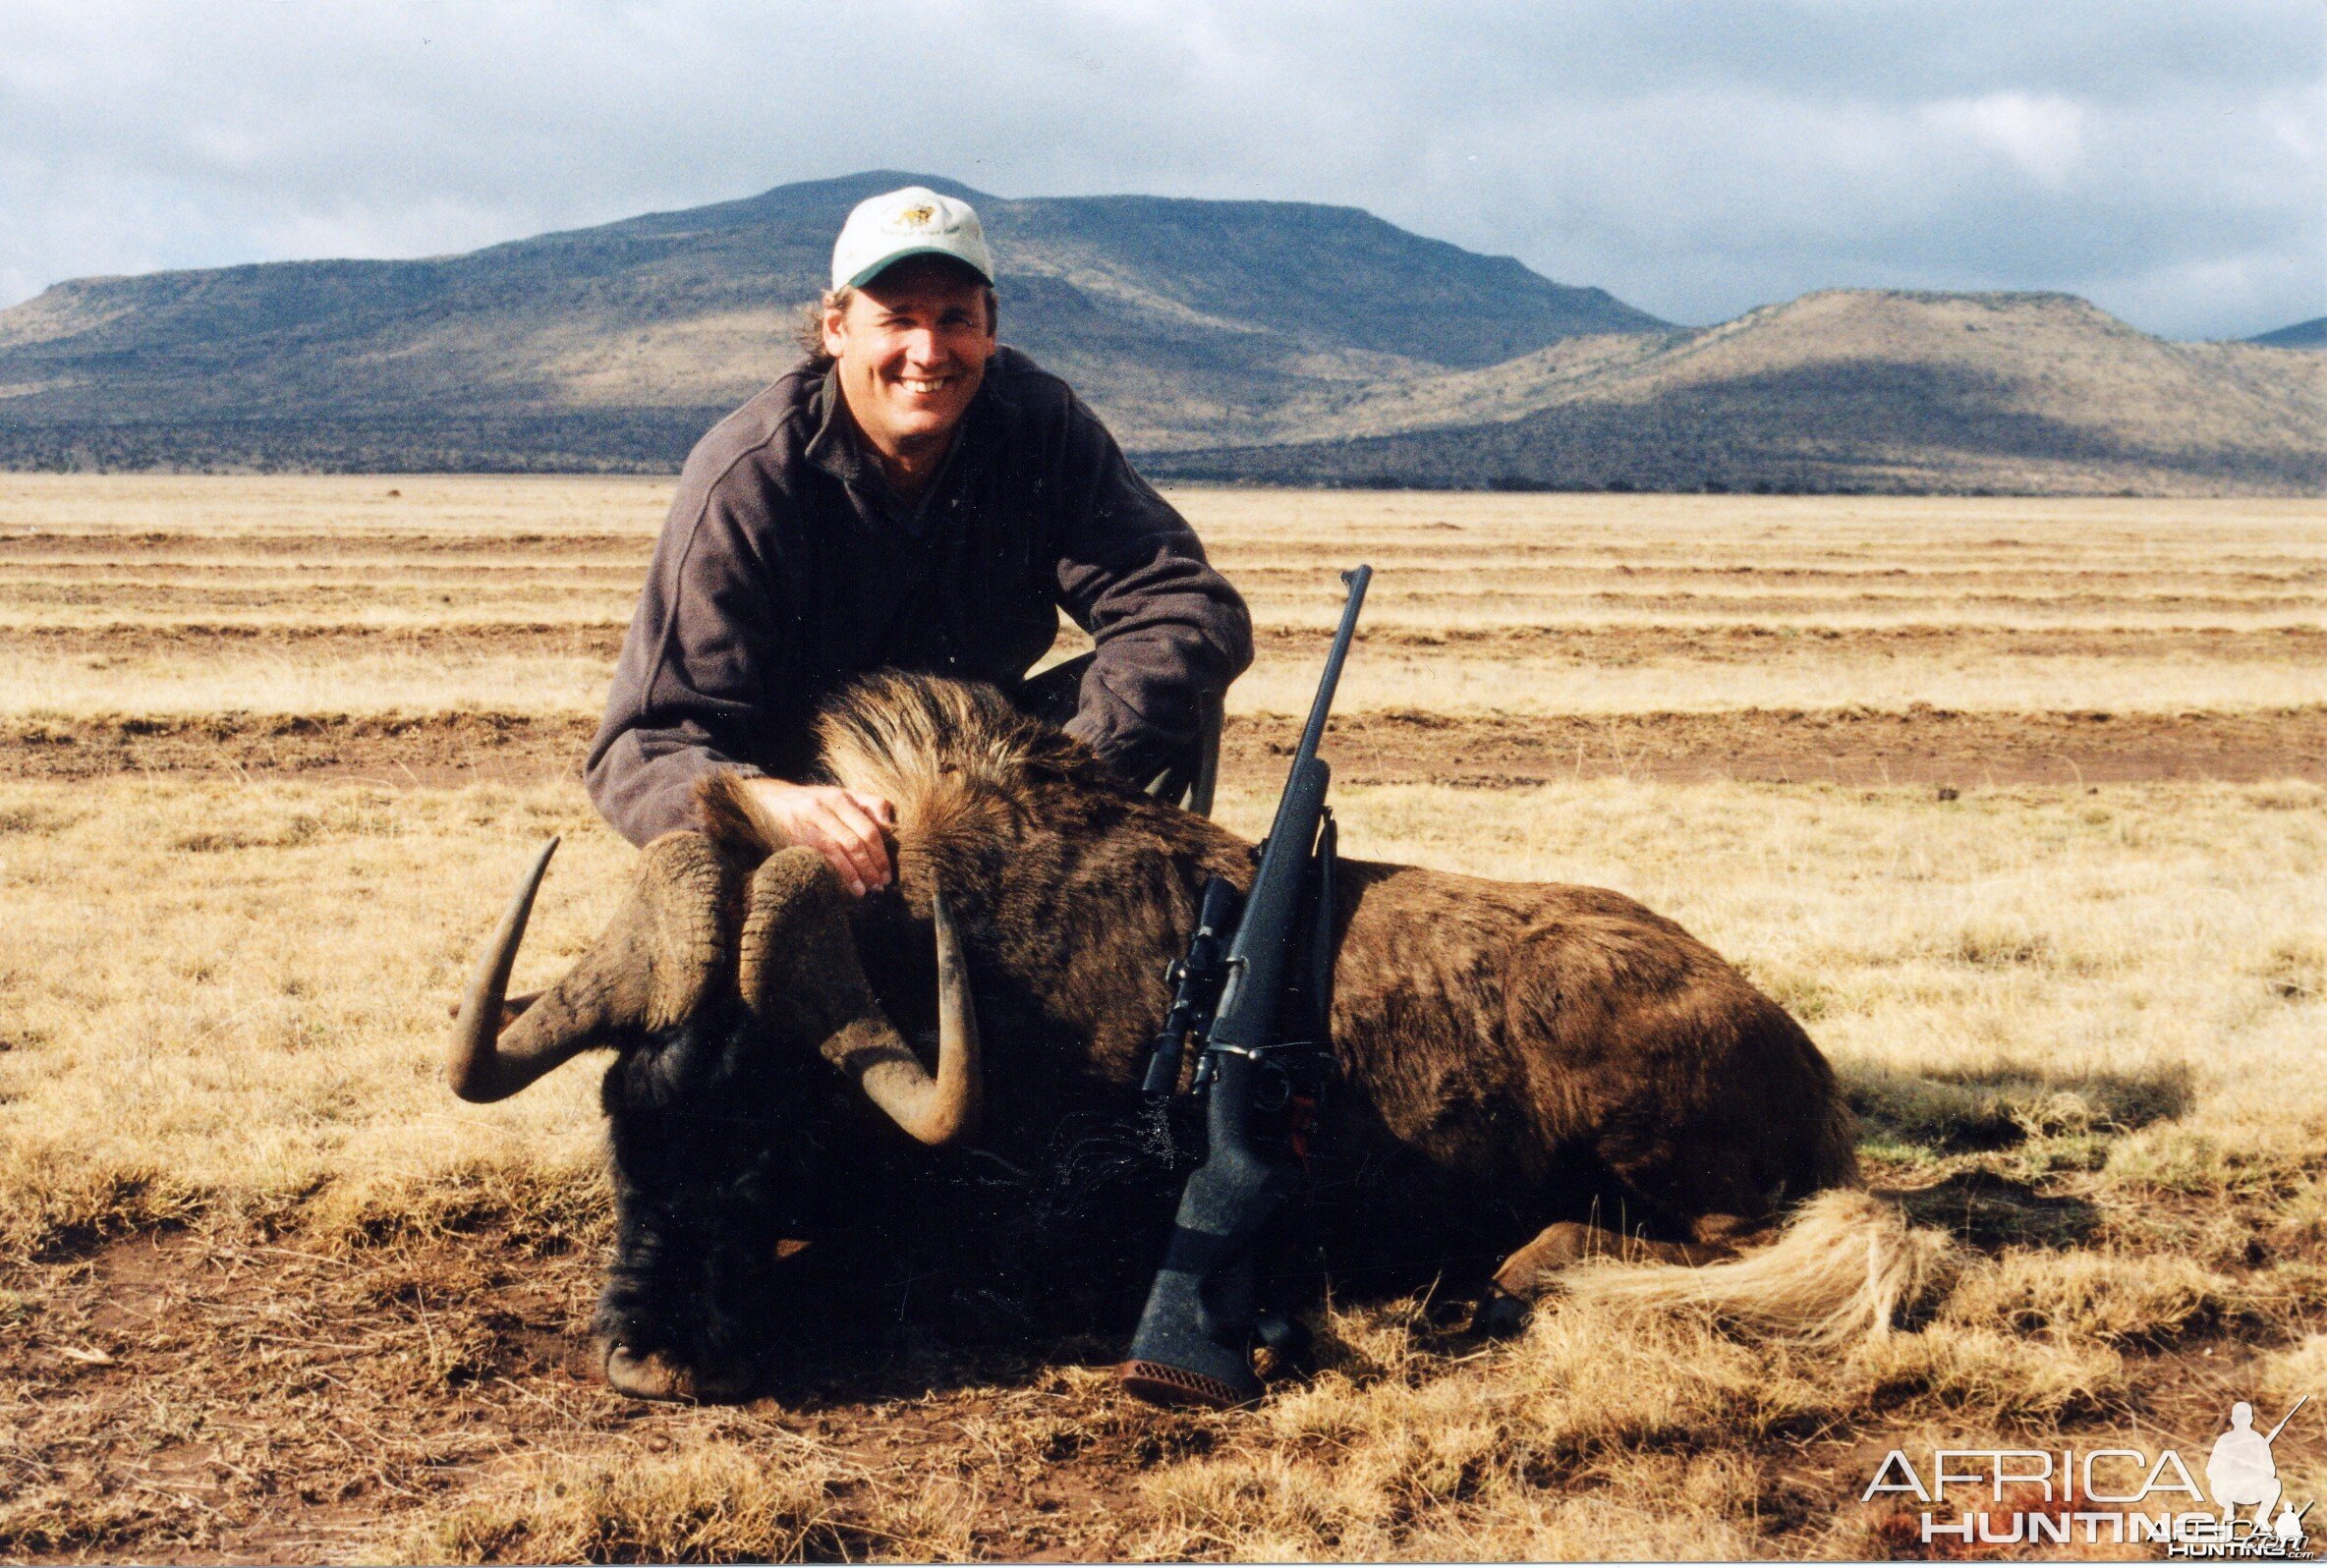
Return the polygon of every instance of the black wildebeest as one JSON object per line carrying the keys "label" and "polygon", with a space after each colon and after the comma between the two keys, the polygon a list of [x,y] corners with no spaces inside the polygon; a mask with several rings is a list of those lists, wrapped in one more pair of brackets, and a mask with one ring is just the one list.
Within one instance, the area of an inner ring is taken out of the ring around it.
{"label": "black wildebeest", "polygon": [[[520,889],[462,1004],[449,1077],[464,1098],[497,1099],[592,1045],[618,1050],[605,1082],[619,1226],[616,1260],[597,1320],[612,1382],[642,1396],[732,1397],[748,1387],[784,1295],[774,1243],[877,1228],[886,1174],[935,1158],[912,1144],[958,1144],[982,1118],[982,1147],[1021,1163],[1039,1159],[1064,1118],[1097,1110],[1133,1118],[1143,1055],[1166,1005],[1165,964],[1184,949],[1208,875],[1250,883],[1254,847],[1211,820],[1126,791],[1079,742],[1017,711],[992,688],[889,674],[855,685],[822,716],[823,764],[833,779],[894,803],[897,893],[852,904],[815,851],[774,843],[727,774],[705,781],[705,831],[672,833],[647,847],[637,887],[594,949],[539,998],[502,999],[541,864]],[[1859,1195],[1851,1117],[1826,1061],[1792,1017],[1683,928],[1615,892],[1583,886],[1500,882],[1406,866],[1342,862],[1332,1030],[1339,1081],[1317,1131],[1321,1250],[1328,1268],[1356,1271],[1500,1257],[1479,1310],[1483,1327],[1515,1325],[1530,1301],[1559,1286],[1696,1302],[1804,1332],[1882,1326],[1915,1282],[1923,1254],[1892,1210]],[[934,1072],[890,1019],[906,996],[939,994]],[[1726,1259],[1815,1195],[1774,1244],[1719,1268],[1657,1267]],[[1566,1266],[1620,1248],[1632,1265]]]}

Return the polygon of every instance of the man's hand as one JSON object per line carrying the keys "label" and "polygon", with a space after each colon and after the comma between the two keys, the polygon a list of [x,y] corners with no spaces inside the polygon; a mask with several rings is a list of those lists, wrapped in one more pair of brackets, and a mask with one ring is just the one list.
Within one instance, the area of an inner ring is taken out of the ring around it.
{"label": "man's hand", "polygon": [[756,807],[793,843],[818,850],[856,897],[885,887],[890,879],[889,860],[883,835],[896,825],[890,802],[873,794],[831,786],[810,786],[764,777],[743,780]]}

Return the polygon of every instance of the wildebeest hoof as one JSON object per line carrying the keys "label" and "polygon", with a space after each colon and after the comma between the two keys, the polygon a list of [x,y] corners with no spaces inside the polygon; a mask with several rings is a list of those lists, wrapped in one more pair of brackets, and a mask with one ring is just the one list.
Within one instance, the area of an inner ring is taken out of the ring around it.
{"label": "wildebeest hoof", "polygon": [[660,1352],[636,1353],[620,1342],[605,1342],[604,1369],[607,1384],[619,1393],[641,1400],[673,1402],[737,1403],[749,1396],[748,1378],[709,1376],[677,1363]]}
{"label": "wildebeest hoof", "polygon": [[1490,1287],[1482,1297],[1472,1318],[1471,1328],[1474,1333],[1487,1338],[1506,1338],[1516,1335],[1524,1328],[1531,1315],[1531,1304],[1497,1287]]}

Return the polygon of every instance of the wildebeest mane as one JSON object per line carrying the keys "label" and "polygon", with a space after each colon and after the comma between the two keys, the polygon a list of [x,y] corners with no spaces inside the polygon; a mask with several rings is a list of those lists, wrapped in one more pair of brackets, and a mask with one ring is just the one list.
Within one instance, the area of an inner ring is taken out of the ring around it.
{"label": "wildebeest mane", "polygon": [[[1123,786],[1092,750],[1063,731],[1021,712],[995,687],[896,671],[882,671],[862,677],[823,701],[815,722],[823,770],[832,782],[888,800],[896,811],[900,836],[931,844],[950,837],[977,801],[1019,798],[1037,781],[1071,782],[1112,792]],[[697,789],[705,829],[724,846],[763,856],[781,845],[754,810],[735,773],[723,771],[706,776]]]}
{"label": "wildebeest mane", "polygon": [[840,783],[880,794],[902,807],[944,791],[950,778],[1007,790],[1031,774],[1069,777],[1104,786],[1113,779],[1094,752],[1062,731],[1019,711],[995,687],[884,670],[853,683],[823,704],[815,723],[824,767]]}

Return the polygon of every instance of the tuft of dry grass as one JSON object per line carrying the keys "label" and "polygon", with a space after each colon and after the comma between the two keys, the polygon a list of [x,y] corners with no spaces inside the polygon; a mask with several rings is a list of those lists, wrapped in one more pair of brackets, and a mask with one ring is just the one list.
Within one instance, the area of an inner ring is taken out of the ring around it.
{"label": "tuft of dry grass", "polygon": [[[1336,1343],[1371,1344],[1372,1350],[1273,1402],[1244,1451],[1174,1466],[1142,1487],[1162,1521],[1140,1555],[1270,1559],[1428,1557],[1431,1544],[1463,1543],[1461,1555],[1521,1556],[1548,1532],[1576,1530],[1584,1521],[1566,1511],[1578,1491],[1607,1511],[1613,1481],[1632,1465],[1674,1450],[1752,1440],[1834,1409],[1830,1396],[1790,1362],[1773,1370],[1764,1354],[1722,1337],[1705,1323],[1601,1306],[1570,1305],[1541,1317],[1518,1344],[1450,1369],[1444,1359],[1392,1349],[1412,1332],[1409,1321],[1352,1323],[1340,1314],[1332,1327]],[[1733,1454],[1687,1478],[1700,1502],[1751,1504]],[[1694,1514],[1661,1539],[1723,1542],[1733,1552],[1743,1536]],[[1626,1537],[1620,1550],[1649,1549]]]}
{"label": "tuft of dry grass", "polygon": [[183,1223],[203,1211],[212,1197],[208,1189],[161,1166],[128,1157],[91,1161],[65,1143],[26,1137],[0,1146],[0,1262],[83,1251],[107,1240],[157,1227]]}
{"label": "tuft of dry grass", "polygon": [[443,1562],[713,1563],[831,1560],[848,1556],[834,1502],[840,1468],[816,1453],[771,1455],[729,1441],[699,1444],[680,1454],[554,1457],[533,1470],[522,1487],[505,1496],[469,1502],[415,1526],[398,1544],[397,1560]]}
{"label": "tuft of dry grass", "polygon": [[137,1496],[86,1497],[69,1488],[52,1484],[31,1487],[0,1498],[0,1553],[19,1560],[105,1560],[108,1556],[126,1559],[134,1546],[150,1539],[156,1525],[166,1518],[167,1510]]}
{"label": "tuft of dry grass", "polygon": [[2296,1343],[2276,1351],[2262,1359],[2256,1369],[2256,1389],[2264,1396],[2288,1405],[2308,1394],[2315,1398],[2327,1392],[2327,1333],[2313,1332]]}
{"label": "tuft of dry grass", "polygon": [[2045,1335],[2059,1343],[2162,1348],[2193,1336],[2260,1327],[2266,1319],[2270,1293],[2266,1285],[2236,1279],[2184,1258],[2015,1250],[1970,1274],[1948,1300],[1942,1320],[1964,1325],[1992,1325],[2024,1335]]}
{"label": "tuft of dry grass", "polygon": [[522,1255],[548,1256],[602,1245],[610,1236],[603,1178],[596,1159],[567,1164],[475,1159],[416,1173],[364,1172],[331,1182],[300,1208],[299,1229],[311,1243],[339,1256],[386,1247],[436,1244],[450,1237],[489,1233]]}
{"label": "tuft of dry grass", "polygon": [[2068,1340],[2029,1340],[1984,1325],[1942,1322],[1921,1333],[1891,1336],[1868,1347],[1852,1365],[1869,1415],[1879,1411],[1896,1420],[1943,1420],[1951,1429],[1979,1432],[2044,1429],[2075,1417],[2093,1417],[2128,1391],[2129,1372],[2124,1357],[2110,1348]]}
{"label": "tuft of dry grass", "polygon": [[2263,955],[2255,971],[2275,995],[2290,1001],[2308,1001],[2327,998],[2327,938],[2306,934],[2282,937]]}
{"label": "tuft of dry grass", "polygon": [[2120,1134],[2185,1112],[2192,1096],[2187,1067],[2166,1066],[2135,1074],[2093,1071],[2055,1074],[2043,1067],[1991,1062],[1934,1073],[1879,1063],[1861,1063],[1851,1074],[1847,1092],[1864,1129],[1887,1148],[1951,1153],[2007,1148],[2039,1140],[2067,1146]]}

